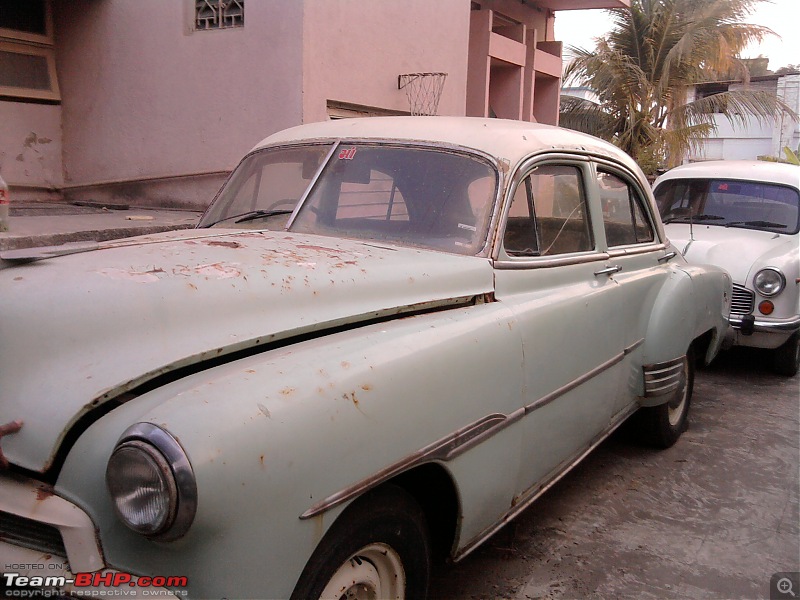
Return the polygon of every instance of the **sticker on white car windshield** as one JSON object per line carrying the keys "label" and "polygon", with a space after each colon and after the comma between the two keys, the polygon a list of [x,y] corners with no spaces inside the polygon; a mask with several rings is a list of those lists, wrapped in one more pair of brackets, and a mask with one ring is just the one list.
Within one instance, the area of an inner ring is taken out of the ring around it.
{"label": "sticker on white car windshield", "polygon": [[338,158],[342,160],[352,160],[355,156],[357,149],[354,147],[350,148],[341,149],[338,155]]}

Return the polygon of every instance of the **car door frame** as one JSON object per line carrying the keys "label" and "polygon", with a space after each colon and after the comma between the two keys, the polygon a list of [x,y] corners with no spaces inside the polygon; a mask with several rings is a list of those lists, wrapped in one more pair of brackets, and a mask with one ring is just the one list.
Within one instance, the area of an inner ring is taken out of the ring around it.
{"label": "car door frame", "polygon": [[[648,362],[645,346],[642,342],[645,337],[659,292],[673,270],[669,263],[677,254],[667,246],[654,203],[648,193],[649,188],[644,187],[634,172],[617,162],[595,157],[592,162],[592,169],[595,174],[593,181],[599,201],[593,204],[599,211],[597,222],[603,232],[603,248],[609,257],[609,265],[618,270],[611,276],[620,286],[620,305],[625,316],[625,325],[622,329],[623,347],[627,350],[624,361],[628,376],[620,381],[619,395],[615,407],[615,412],[624,414],[637,407],[639,398],[644,394],[642,366]],[[598,178],[601,172],[613,175],[638,192],[641,207],[653,233],[653,241],[610,246],[605,232]]]}
{"label": "car door frame", "polygon": [[[600,320],[592,317],[595,312],[611,312],[610,307],[617,297],[617,285],[605,272],[609,265],[609,254],[602,250],[603,226],[593,206],[597,198],[593,188],[595,175],[591,155],[565,152],[554,152],[530,157],[518,166],[506,192],[492,255],[495,267],[495,297],[513,312],[523,340],[525,371],[524,391],[525,433],[514,510],[528,505],[581,459],[617,426],[613,421],[613,407],[625,353],[619,324],[608,318]],[[512,202],[517,189],[536,168],[544,165],[577,166],[583,186],[585,208],[593,240],[592,249],[558,255],[514,257],[504,253],[503,239]],[[562,351],[569,340],[574,341],[563,353],[572,357],[565,373],[564,362],[548,350],[535,333],[538,327],[557,339]],[[557,335],[558,312],[566,309],[569,313],[560,319],[576,336]],[[553,425],[569,419],[575,435],[566,435]],[[585,352],[587,347],[595,354]]]}

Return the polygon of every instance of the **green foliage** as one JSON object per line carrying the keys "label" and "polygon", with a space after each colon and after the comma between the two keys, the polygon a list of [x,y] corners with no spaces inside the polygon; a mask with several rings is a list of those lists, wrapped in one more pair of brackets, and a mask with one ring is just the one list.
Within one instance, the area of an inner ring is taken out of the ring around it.
{"label": "green foliage", "polygon": [[565,79],[585,82],[599,94],[600,104],[591,106],[585,101],[569,100],[562,103],[560,124],[608,139],[627,152],[650,174],[659,167],[678,165],[685,153],[714,131],[714,113],[722,113],[734,126],[746,124],[750,117],[760,121],[789,109],[769,92],[748,90],[723,93],[689,102],[687,98],[687,87],[699,82],[714,80],[722,73],[735,75],[747,81],[749,76],[746,64],[735,56],[749,43],[772,33],[769,29],[743,22],[756,4],[766,0],[632,0],[630,9],[613,9],[613,28],[605,38],[597,38],[595,51],[570,47],[576,58],[567,71]]}
{"label": "green foliage", "polygon": [[797,153],[793,152],[788,146],[784,148],[784,153],[786,157],[786,161],[792,164],[796,165],[800,165],[800,160],[797,155],[800,155],[800,147],[799,145]]}

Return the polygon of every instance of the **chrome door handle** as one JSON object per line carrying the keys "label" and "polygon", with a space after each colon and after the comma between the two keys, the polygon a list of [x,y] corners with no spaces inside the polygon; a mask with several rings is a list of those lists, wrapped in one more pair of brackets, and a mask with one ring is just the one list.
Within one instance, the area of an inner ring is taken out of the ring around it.
{"label": "chrome door handle", "polygon": [[668,261],[677,256],[677,252],[672,251],[668,253],[667,253],[658,259],[658,262],[664,262]]}
{"label": "chrome door handle", "polygon": [[596,272],[594,272],[594,276],[606,275],[610,275],[614,273],[622,271],[622,267],[618,265],[607,267]]}

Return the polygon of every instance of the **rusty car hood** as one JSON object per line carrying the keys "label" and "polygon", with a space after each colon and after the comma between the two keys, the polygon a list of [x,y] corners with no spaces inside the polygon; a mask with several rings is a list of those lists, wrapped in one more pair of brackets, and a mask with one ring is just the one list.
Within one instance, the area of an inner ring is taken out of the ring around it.
{"label": "rusty car hood", "polygon": [[99,244],[97,249],[12,266],[7,260],[0,272],[2,311],[0,318],[0,422],[24,420],[22,431],[2,438],[2,450],[12,464],[42,473],[51,466],[61,441],[78,419],[99,405],[158,376],[193,363],[320,330],[403,313],[454,304],[454,300],[489,294],[493,288],[493,273],[489,260],[380,244],[282,232],[213,229],[174,232]]}

